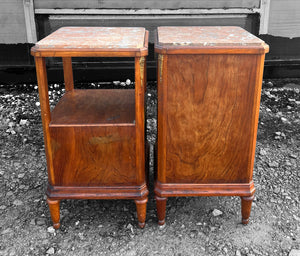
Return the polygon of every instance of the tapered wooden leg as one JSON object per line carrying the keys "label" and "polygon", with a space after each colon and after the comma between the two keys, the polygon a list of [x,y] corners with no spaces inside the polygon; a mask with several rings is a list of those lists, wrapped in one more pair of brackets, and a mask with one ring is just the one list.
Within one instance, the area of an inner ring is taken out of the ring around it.
{"label": "tapered wooden leg", "polygon": [[160,225],[164,225],[165,223],[166,207],[167,198],[163,197],[155,196],[157,208],[158,224]]}
{"label": "tapered wooden leg", "polygon": [[135,202],[137,210],[138,224],[140,228],[144,228],[145,227],[146,211],[148,198],[143,198],[145,199],[139,199],[135,200]]}
{"label": "tapered wooden leg", "polygon": [[242,219],[242,223],[246,225],[247,224],[248,224],[251,211],[251,207],[253,199],[254,199],[254,195],[253,195],[249,197],[241,197],[241,205]]}
{"label": "tapered wooden leg", "polygon": [[51,218],[53,223],[53,227],[56,229],[58,229],[60,226],[60,201],[58,200],[54,200],[47,198],[47,202],[49,207]]}

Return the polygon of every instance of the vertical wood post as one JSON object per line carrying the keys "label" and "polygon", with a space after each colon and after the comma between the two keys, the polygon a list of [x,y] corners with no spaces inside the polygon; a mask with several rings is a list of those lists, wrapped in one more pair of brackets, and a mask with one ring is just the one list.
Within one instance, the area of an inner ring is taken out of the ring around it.
{"label": "vertical wood post", "polygon": [[145,102],[144,98],[145,92],[146,81],[145,80],[145,57],[135,57],[135,105],[136,139],[136,167],[138,175],[137,180],[138,184],[142,184],[145,180],[145,113],[144,115],[145,110],[144,106]]}
{"label": "vertical wood post", "polygon": [[72,58],[70,57],[64,57],[62,58],[63,62],[63,67],[64,77],[65,87],[66,91],[72,91],[74,88],[73,72],[72,67]]}
{"label": "vertical wood post", "polygon": [[166,131],[167,124],[166,126],[167,119],[166,115],[167,91],[167,61],[168,55],[159,54],[158,57],[157,69],[157,73],[158,101],[158,125],[157,129],[158,134],[157,163],[157,178],[161,183],[165,182],[166,178],[165,172],[166,166],[166,140],[167,136]]}
{"label": "vertical wood post", "polygon": [[54,185],[54,175],[53,166],[52,151],[50,141],[50,137],[49,124],[51,120],[51,116],[49,103],[48,88],[47,73],[46,69],[45,58],[43,57],[35,57],[36,69],[37,78],[40,102],[41,111],[41,115],[43,127],[44,138],[46,158],[47,158],[47,165],[49,180],[50,185]]}

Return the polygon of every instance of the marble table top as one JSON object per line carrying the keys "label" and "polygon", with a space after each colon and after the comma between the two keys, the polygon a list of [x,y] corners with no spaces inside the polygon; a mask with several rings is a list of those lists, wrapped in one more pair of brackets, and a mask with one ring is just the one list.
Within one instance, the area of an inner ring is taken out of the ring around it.
{"label": "marble table top", "polygon": [[62,27],[38,42],[35,45],[37,49],[139,49],[144,47],[145,33],[145,28],[123,27]]}
{"label": "marble table top", "polygon": [[158,44],[162,46],[174,46],[181,47],[196,46],[203,47],[242,46],[261,46],[264,42],[260,39],[243,29],[239,27],[225,26],[215,26],[195,27],[191,26],[189,27],[158,27]]}

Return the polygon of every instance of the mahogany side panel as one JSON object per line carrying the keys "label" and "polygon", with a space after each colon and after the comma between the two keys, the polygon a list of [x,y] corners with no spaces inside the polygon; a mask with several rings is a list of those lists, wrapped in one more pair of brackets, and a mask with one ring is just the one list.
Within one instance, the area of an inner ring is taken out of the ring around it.
{"label": "mahogany side panel", "polygon": [[[248,162],[253,161],[253,143],[256,139],[256,112],[257,108],[255,104],[260,92],[257,83],[257,67],[259,55],[168,55],[167,97],[164,108],[165,129],[166,139],[166,183],[249,183],[253,174]],[[162,157],[158,153],[158,158]]]}
{"label": "mahogany side panel", "polygon": [[53,161],[55,180],[54,186],[83,186],[126,185],[134,185],[137,183],[136,170],[136,157],[135,126],[128,127],[124,126],[120,127],[103,127],[77,126],[75,127],[50,127],[52,152],[53,152]]}

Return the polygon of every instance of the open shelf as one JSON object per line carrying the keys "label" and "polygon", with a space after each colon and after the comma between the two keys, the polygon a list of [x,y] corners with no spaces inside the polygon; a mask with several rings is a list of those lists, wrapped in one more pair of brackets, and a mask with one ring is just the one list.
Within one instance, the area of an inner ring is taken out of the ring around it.
{"label": "open shelf", "polygon": [[118,90],[114,89],[103,90],[103,89],[93,89],[89,90],[74,90],[66,93],[61,99],[51,113],[51,121],[49,125],[50,127],[71,126],[98,125],[103,126],[107,125],[110,126],[135,125],[135,91],[131,89]]}

